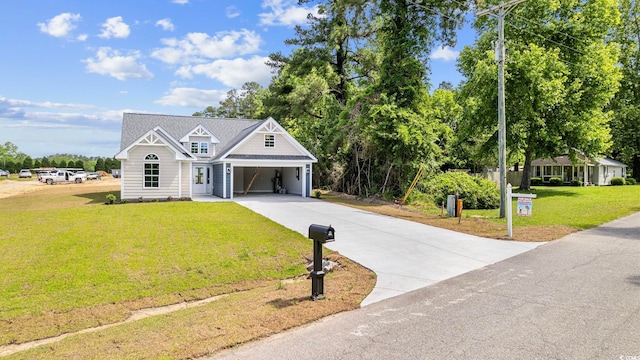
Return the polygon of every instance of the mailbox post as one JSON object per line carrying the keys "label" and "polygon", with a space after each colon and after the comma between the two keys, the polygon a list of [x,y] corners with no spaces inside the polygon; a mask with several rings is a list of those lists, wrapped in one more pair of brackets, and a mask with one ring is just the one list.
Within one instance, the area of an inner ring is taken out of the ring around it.
{"label": "mailbox post", "polygon": [[312,282],[312,292],[311,299],[314,300],[324,299],[324,276],[322,256],[322,244],[335,241],[335,236],[334,238],[335,230],[330,225],[326,226],[313,224],[309,226],[309,233],[308,237],[314,241],[314,247],[313,270],[310,274]]}

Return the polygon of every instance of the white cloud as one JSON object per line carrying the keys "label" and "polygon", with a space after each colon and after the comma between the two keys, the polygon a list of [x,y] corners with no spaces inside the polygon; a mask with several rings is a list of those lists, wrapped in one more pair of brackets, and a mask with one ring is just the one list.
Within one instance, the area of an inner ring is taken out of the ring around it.
{"label": "white cloud", "polygon": [[116,38],[126,38],[130,35],[130,30],[129,26],[123,20],[121,16],[117,16],[108,19],[102,24],[103,30],[99,37],[108,39],[113,37]]}
{"label": "white cloud", "polygon": [[138,62],[140,57],[140,53],[136,51],[131,52],[125,56],[120,54],[117,50],[113,50],[109,47],[101,47],[96,54],[96,58],[89,58],[82,61],[86,63],[86,70],[91,73],[97,73],[103,75],[109,75],[119,80],[134,79],[149,79],[153,78],[153,74],[147,70],[145,65]]}
{"label": "white cloud", "polygon": [[82,34],[78,36],[75,38],[79,41],[83,42],[87,40],[88,36],[87,34]]}
{"label": "white cloud", "polygon": [[273,26],[292,26],[306,23],[308,14],[312,14],[318,17],[322,16],[318,13],[319,7],[318,5],[311,7],[297,6],[295,1],[289,0],[264,0],[262,4],[262,9],[268,9],[269,12],[259,14],[260,20],[260,25]]}
{"label": "white cloud", "polygon": [[50,19],[45,23],[38,23],[41,32],[42,32],[55,37],[66,37],[77,27],[75,23],[81,20],[80,14],[62,13]]}
{"label": "white cloud", "polygon": [[171,89],[170,92],[154,103],[162,105],[169,106],[194,107],[204,108],[208,106],[217,106],[218,103],[226,98],[227,90],[207,90],[192,88],[181,87]]}
{"label": "white cloud", "polygon": [[460,53],[459,51],[452,50],[452,48],[445,46],[446,47],[441,47],[432,52],[431,57],[433,59],[437,59],[447,61],[452,61],[458,58],[458,57]]}
{"label": "white cloud", "polygon": [[229,18],[234,18],[240,15],[240,11],[234,6],[228,6],[226,9],[226,17]]}
{"label": "white cloud", "polygon": [[113,156],[120,148],[121,126],[123,112],[145,112],[138,110],[110,110],[104,111],[93,105],[70,103],[61,103],[49,101],[42,102],[29,100],[13,99],[0,96],[0,133],[13,143],[18,146],[19,150],[35,158],[60,153],[66,153],[90,156]]}
{"label": "white cloud", "polygon": [[230,87],[239,88],[245,83],[249,81],[254,81],[264,86],[268,85],[272,76],[271,69],[264,63],[269,59],[266,57],[255,56],[249,59],[245,59],[239,58],[231,60],[217,60],[207,64],[189,65],[184,66],[177,70],[175,74],[183,77],[190,78],[194,75],[204,75],[210,78],[215,79]]}
{"label": "white cloud", "polygon": [[166,46],[162,48],[152,51],[151,56],[166,63],[173,64],[199,62],[205,61],[205,59],[215,59],[254,53],[258,51],[262,42],[261,37],[253,31],[244,29],[240,31],[231,31],[219,32],[212,36],[205,33],[188,33],[184,38],[179,40],[175,38],[162,39],[162,43]]}
{"label": "white cloud", "polygon": [[172,0],[173,3],[182,5],[190,3],[189,2],[189,0]]}
{"label": "white cloud", "polygon": [[175,28],[174,25],[169,18],[163,18],[165,19],[158,20],[155,24],[155,26],[160,26],[164,29],[162,30],[170,31],[174,31]]}
{"label": "white cloud", "polygon": [[93,106],[84,104],[65,103],[43,102],[37,102],[25,100],[9,99],[0,95],[0,112],[4,109],[16,108],[20,107],[29,108],[34,108],[65,109],[88,109],[93,108]]}

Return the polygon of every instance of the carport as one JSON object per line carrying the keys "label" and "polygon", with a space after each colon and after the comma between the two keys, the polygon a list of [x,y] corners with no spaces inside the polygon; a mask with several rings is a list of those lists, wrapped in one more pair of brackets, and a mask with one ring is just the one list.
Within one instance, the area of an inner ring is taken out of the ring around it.
{"label": "carport", "polygon": [[251,194],[260,193],[277,193],[284,194],[303,195],[302,167],[267,167],[245,166],[238,166],[233,167],[232,182],[232,187],[233,195],[235,196],[247,193]]}
{"label": "carport", "polygon": [[271,156],[267,158],[255,155],[249,156],[231,155],[225,159],[229,161],[223,167],[227,169],[229,192],[226,197],[233,197],[246,194],[261,194],[272,193],[297,195],[303,197],[311,197],[312,164],[308,156]]}

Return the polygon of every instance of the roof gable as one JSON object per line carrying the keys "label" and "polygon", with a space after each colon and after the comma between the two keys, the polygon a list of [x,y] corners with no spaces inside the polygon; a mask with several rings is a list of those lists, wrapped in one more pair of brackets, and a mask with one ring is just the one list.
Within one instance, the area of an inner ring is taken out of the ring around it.
{"label": "roof gable", "polygon": [[209,137],[211,143],[215,143],[216,144],[220,143],[220,140],[203,126],[199,125],[190,132],[184,135],[180,140],[181,143],[185,143],[189,141],[189,137],[192,136],[205,137]]}
{"label": "roof gable", "polygon": [[119,152],[115,157],[117,159],[128,159],[128,153],[134,146],[158,146],[169,147],[176,155],[176,159],[187,160],[194,160],[195,158],[189,153],[172,137],[164,131],[161,127],[157,126],[140,137]]}
{"label": "roof gable", "polygon": [[[301,156],[312,162],[317,162],[317,159],[282,127],[279,123],[270,117],[261,123],[245,132],[236,138],[236,142],[231,146],[227,147],[226,151],[220,153],[215,159],[239,158],[232,153],[258,134],[277,134],[282,135],[296,150],[305,155]],[[266,156],[264,154],[254,154],[254,157]]]}

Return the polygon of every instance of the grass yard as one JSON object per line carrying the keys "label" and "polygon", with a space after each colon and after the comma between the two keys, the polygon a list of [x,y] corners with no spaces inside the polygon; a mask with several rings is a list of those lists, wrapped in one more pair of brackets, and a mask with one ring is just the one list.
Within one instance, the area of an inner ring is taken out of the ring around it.
{"label": "grass yard", "polygon": [[[107,193],[118,193],[95,187],[71,184],[49,186],[40,190],[0,200],[0,355],[12,345],[112,324],[119,325],[95,332],[75,335],[51,344],[16,353],[6,358],[192,358],[271,334],[341,311],[357,308],[375,284],[375,275],[335,253],[330,255],[343,266],[327,276],[326,287],[327,300],[316,302],[309,301],[311,283],[306,278],[306,258],[312,254],[312,241],[232,202],[212,203],[180,202],[137,203],[107,206],[103,204]],[[214,297],[223,294],[227,296],[198,307],[125,323],[135,311]]]}
{"label": "grass yard", "polygon": [[[590,187],[533,187],[531,193],[538,195],[533,201],[533,212],[531,217],[525,217],[515,216],[517,208],[517,200],[513,199],[513,226],[567,226],[582,230],[594,227],[624,216],[640,211],[640,186],[592,186]],[[467,210],[467,216],[483,216],[498,222],[499,210]]]}
{"label": "grass yard", "polygon": [[[640,185],[632,186],[572,187],[534,187],[531,192],[537,194],[537,198],[533,199],[532,217],[516,217],[517,203],[513,199],[513,240],[524,241],[548,241],[557,239],[574,232],[594,227],[624,216],[640,211]],[[479,236],[508,240],[506,218],[499,219],[499,210],[463,210],[462,219],[446,217],[441,215],[441,210],[431,205],[424,207],[409,205],[404,207],[379,201],[368,201],[334,193],[326,193],[322,195],[325,200],[359,208],[378,213]]]}

